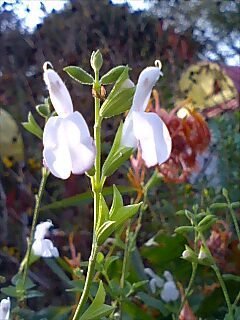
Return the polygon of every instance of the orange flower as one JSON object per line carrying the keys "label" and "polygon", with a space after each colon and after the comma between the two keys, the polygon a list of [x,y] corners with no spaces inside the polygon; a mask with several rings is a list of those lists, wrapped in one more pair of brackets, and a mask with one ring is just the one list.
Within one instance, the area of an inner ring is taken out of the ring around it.
{"label": "orange flower", "polygon": [[135,202],[138,203],[142,198],[144,194],[144,192],[143,188],[145,175],[146,169],[144,162],[141,156],[141,153],[138,149],[138,152],[136,158],[133,156],[131,156],[130,160],[131,164],[131,168],[129,168],[129,171],[127,175],[128,179],[132,186],[136,189],[137,193],[137,196]]}
{"label": "orange flower", "polygon": [[69,265],[73,268],[80,268],[81,257],[80,253],[76,253],[76,249],[74,243],[73,244],[74,235],[72,231],[69,235],[69,244],[71,255],[72,256],[71,259],[64,257],[64,258]]}
{"label": "orange flower", "polygon": [[185,108],[186,113],[183,119],[178,116],[177,113],[184,105],[179,106],[168,112],[160,107],[159,96],[157,91],[153,90],[153,101],[149,102],[148,110],[152,112],[156,112],[163,120],[167,126],[172,139],[172,150],[170,158],[164,163],[157,168],[163,176],[165,181],[179,183],[186,181],[190,174],[198,169],[197,156],[206,150],[210,142],[210,132],[207,124],[202,115],[194,110],[187,108]]}

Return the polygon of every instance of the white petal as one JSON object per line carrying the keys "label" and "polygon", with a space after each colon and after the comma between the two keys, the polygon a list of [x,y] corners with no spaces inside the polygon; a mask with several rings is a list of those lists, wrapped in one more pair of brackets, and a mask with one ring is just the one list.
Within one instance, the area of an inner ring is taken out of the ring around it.
{"label": "white petal", "polygon": [[64,130],[64,123],[65,119],[58,117],[51,117],[47,122],[44,129],[43,136],[43,143],[44,147],[43,154],[44,160],[47,167],[51,172],[55,176],[62,179],[66,179],[70,176],[72,164],[70,155],[67,143],[66,134]]}
{"label": "white petal", "polygon": [[167,281],[173,281],[173,277],[171,273],[170,272],[166,270],[165,272],[164,270],[164,274],[163,274]]}
{"label": "white petal", "polygon": [[68,148],[71,159],[71,171],[75,174],[81,174],[88,170],[93,166],[96,152],[94,143],[92,138],[90,135],[88,127],[82,115],[78,112],[74,112],[69,116],[64,119],[64,131],[66,136]]}
{"label": "white petal", "polygon": [[71,98],[69,92],[64,83],[60,77],[54,70],[50,69],[45,69],[43,77],[49,91],[50,98],[54,108],[59,116],[63,116],[63,117],[73,112],[73,107]]}
{"label": "white petal", "polygon": [[10,304],[10,299],[9,297],[6,299],[2,299],[0,303],[0,319],[3,320],[8,320],[10,315],[10,308],[11,302]]}
{"label": "white petal", "polygon": [[44,240],[35,240],[32,247],[33,252],[36,256],[40,256],[46,258],[57,257],[59,256],[58,249],[55,247],[54,246],[51,240],[47,239],[42,239]]}
{"label": "white petal", "polygon": [[151,93],[153,87],[157,81],[161,73],[160,69],[157,67],[146,67],[141,73],[139,77],[138,82],[136,87],[136,91],[133,100],[133,104],[131,109],[134,111],[145,111],[150,98]]}
{"label": "white petal", "polygon": [[52,221],[48,220],[49,221],[42,222],[37,225],[36,228],[34,236],[35,241],[36,240],[41,240],[45,238],[50,227],[54,226],[53,225]]}
{"label": "white petal", "polygon": [[174,282],[173,281],[169,281],[165,283],[162,291],[161,292],[161,298],[166,302],[174,301],[178,299],[179,295],[179,291],[178,291]]}
{"label": "white petal", "polygon": [[128,147],[136,148],[137,146],[137,140],[134,134],[133,129],[133,124],[132,111],[130,111],[125,120],[123,125],[121,143],[122,145]]}
{"label": "white petal", "polygon": [[90,133],[88,127],[88,126],[83,116],[77,111],[74,112],[65,118],[66,121],[70,122],[70,130],[69,134],[67,131],[68,136],[70,135],[72,143],[74,145],[75,143],[81,141],[82,143],[85,139],[90,137]]}
{"label": "white petal", "polygon": [[169,158],[171,151],[172,144],[170,135],[166,126],[157,114],[153,113],[141,112],[133,112],[133,128],[135,136],[139,142],[142,152],[142,157],[144,160],[147,167],[150,167],[165,162]]}
{"label": "white petal", "polygon": [[156,292],[156,282],[155,278],[153,278],[149,281],[149,285],[152,293],[155,294]]}

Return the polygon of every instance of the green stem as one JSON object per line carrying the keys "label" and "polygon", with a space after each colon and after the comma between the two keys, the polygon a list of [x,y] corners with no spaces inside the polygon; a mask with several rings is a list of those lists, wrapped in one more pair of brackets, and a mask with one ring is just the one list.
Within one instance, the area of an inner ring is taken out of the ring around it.
{"label": "green stem", "polygon": [[229,314],[231,319],[233,320],[233,312],[232,307],[227,289],[219,269],[215,261],[213,256],[212,256],[211,252],[208,247],[204,236],[202,235],[204,234],[199,233],[202,241],[210,259],[211,259],[212,265],[212,267],[217,277],[222,289],[224,296],[228,309]]}
{"label": "green stem", "polygon": [[219,269],[216,264],[212,267],[215,272],[222,289],[224,295],[228,308],[229,314],[232,320],[234,320],[232,306],[230,300],[225,283],[224,282],[221,274],[219,270]]}
{"label": "green stem", "polygon": [[28,242],[27,252],[25,257],[24,259],[26,262],[22,264],[22,269],[24,266],[23,279],[23,289],[25,286],[25,284],[27,276],[30,259],[33,240],[35,230],[38,218],[39,209],[46,183],[49,172],[44,168],[42,168],[42,176],[40,184],[38,193],[36,196],[36,201],[33,215],[33,219],[30,236]]}
{"label": "green stem", "polygon": [[120,281],[120,288],[122,288],[123,290],[124,286],[126,277],[128,263],[129,253],[129,245],[130,241],[129,236],[130,234],[131,220],[128,223],[128,225],[126,230],[125,245],[124,252],[124,256],[122,268],[122,273]]}
{"label": "green stem", "polygon": [[240,290],[238,294],[239,295],[237,295],[233,305],[234,309],[236,307],[240,299]]}
{"label": "green stem", "polygon": [[197,266],[197,264],[196,263],[192,263],[192,271],[190,279],[188,285],[187,289],[186,289],[184,298],[181,303],[178,313],[178,317],[181,312],[181,311],[184,306],[184,305],[186,302],[192,287],[194,281],[196,276]]}
{"label": "green stem", "polygon": [[94,274],[95,267],[97,254],[98,252],[98,248],[95,242],[96,241],[93,241],[91,254],[89,260],[88,269],[84,287],[83,292],[79,301],[78,305],[76,309],[72,320],[76,320],[80,318],[80,315],[86,302],[88,298],[89,293],[91,284]]}
{"label": "green stem", "polygon": [[[130,234],[131,220],[130,220],[127,227],[126,232],[125,242],[124,255],[122,269],[122,273],[120,281],[120,288],[123,289],[125,284],[125,280],[127,275],[128,266],[130,242]],[[120,319],[122,319],[122,305],[123,299],[122,292],[119,301]]]}
{"label": "green stem", "polygon": [[237,219],[234,211],[231,205],[230,201],[228,201],[229,209],[231,215],[235,228],[237,235],[239,243],[240,241],[240,231]]}
{"label": "green stem", "polygon": [[[78,320],[88,298],[91,285],[93,279],[96,261],[98,251],[98,247],[96,241],[96,229],[99,216],[99,208],[101,192],[102,192],[103,183],[101,183],[101,123],[101,119],[99,115],[100,105],[100,100],[96,96],[94,100],[95,102],[95,116],[94,133],[94,137],[96,148],[95,168],[95,172],[94,179],[92,179],[92,188],[94,196],[94,213],[93,236],[92,247],[88,267],[87,274],[85,282],[83,291],[74,314],[72,320]],[[96,70],[95,75],[94,91],[99,92],[100,88],[99,79],[99,72]]]}
{"label": "green stem", "polygon": [[223,192],[223,194],[225,198],[228,205],[228,208],[230,212],[234,225],[237,235],[238,239],[239,242],[240,240],[240,231],[238,223],[234,210],[233,210],[231,202],[227,191],[225,192]]}

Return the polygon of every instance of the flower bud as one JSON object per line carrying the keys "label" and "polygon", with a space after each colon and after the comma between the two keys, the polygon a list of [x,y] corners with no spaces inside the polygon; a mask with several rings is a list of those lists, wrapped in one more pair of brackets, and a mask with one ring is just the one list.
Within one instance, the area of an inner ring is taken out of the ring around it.
{"label": "flower bud", "polygon": [[196,263],[198,262],[197,257],[197,256],[193,250],[189,247],[187,245],[185,246],[186,250],[184,250],[182,254],[182,258],[190,262],[194,262]]}
{"label": "flower bud", "polygon": [[211,259],[210,259],[208,254],[206,250],[203,246],[201,246],[198,256],[198,261],[199,263],[204,265],[211,266],[212,264]]}
{"label": "flower bud", "polygon": [[95,52],[94,50],[91,56],[90,62],[91,66],[95,72],[100,70],[102,66],[103,62],[103,60],[101,52],[98,50]]}

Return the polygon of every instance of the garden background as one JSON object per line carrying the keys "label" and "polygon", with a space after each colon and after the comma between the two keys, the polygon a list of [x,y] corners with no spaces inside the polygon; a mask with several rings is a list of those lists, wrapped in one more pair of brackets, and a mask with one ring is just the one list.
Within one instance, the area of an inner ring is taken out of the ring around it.
{"label": "garden background", "polygon": [[[131,68],[130,75],[135,84],[142,69],[153,64],[156,59],[161,59],[163,75],[149,104],[150,109],[159,104],[168,114],[165,119],[173,133],[176,128],[169,117],[172,109],[179,106],[192,108],[204,117],[200,131],[209,128],[211,136],[210,142],[207,133],[199,135],[192,159],[186,157],[186,142],[175,141],[175,152],[168,166],[152,169],[144,169],[145,181],[157,170],[158,178],[150,190],[137,239],[137,246],[131,251],[127,279],[131,284],[139,280],[144,268],[148,267],[161,277],[166,269],[171,272],[180,291],[187,287],[191,271],[191,263],[181,258],[186,244],[191,247],[193,239],[184,233],[174,233],[175,228],[186,224],[186,218],[176,213],[184,209],[205,211],[215,203],[226,203],[222,190],[226,188],[231,203],[236,203],[235,214],[239,220],[239,208],[237,204],[240,198],[239,182],[240,178],[239,165],[240,161],[239,100],[240,81],[239,50],[239,4],[235,1],[208,1],[158,0],[146,1],[146,10],[136,12],[127,4],[119,5],[106,0],[68,0],[60,11],[47,12],[45,0],[41,2],[41,11],[45,18],[32,29],[28,29],[18,14],[20,7],[27,16],[32,14],[28,1],[2,1],[0,12],[0,231],[0,265],[1,287],[7,287],[18,270],[26,249],[34,204],[34,193],[38,191],[42,162],[42,142],[25,131],[21,123],[26,121],[30,110],[41,127],[45,121],[36,113],[35,106],[43,103],[48,94],[42,79],[42,66],[45,61],[51,61],[55,69],[64,80],[73,98],[74,107],[83,114],[88,123],[93,124],[92,94],[90,86],[83,89],[64,74],[63,68],[69,65],[80,66],[90,72],[89,58],[93,50],[100,49],[104,59],[102,74],[117,65],[127,65]],[[68,319],[69,310],[64,307],[73,304],[73,293],[76,287],[69,286],[70,280],[76,280],[75,271],[82,267],[89,256],[92,236],[92,204],[88,181],[85,176],[71,176],[66,182],[50,176],[43,199],[40,220],[52,219],[55,228],[50,235],[60,252],[61,261],[41,259],[31,267],[30,277],[45,296],[29,299],[29,308],[35,311],[29,319],[41,319],[40,311],[45,310],[47,319]],[[225,279],[232,301],[239,293],[240,261],[239,243],[228,207],[215,206],[216,222],[207,232],[208,245],[222,274],[232,274]],[[223,294],[212,269],[207,265],[200,265],[196,276],[192,293],[188,300],[192,314],[181,319],[223,319],[227,311]],[[175,305],[164,306],[159,297],[150,294],[148,288],[132,295],[125,301],[123,319],[171,319],[170,315]],[[107,180],[106,195],[111,199],[110,187],[114,182],[124,193],[124,199],[128,202],[143,196],[141,176],[130,170],[131,165],[128,161],[118,172]],[[120,118],[104,121],[102,146],[106,157],[110,149]],[[121,275],[123,252],[121,243],[111,249],[119,259],[112,261],[110,273],[113,279],[112,291]],[[135,231],[137,220],[133,220],[130,230]],[[107,255],[110,245],[106,243],[103,252]],[[124,244],[125,232],[119,238]],[[203,147],[198,150],[197,145],[202,143]],[[185,161],[179,162],[181,155]]]}

